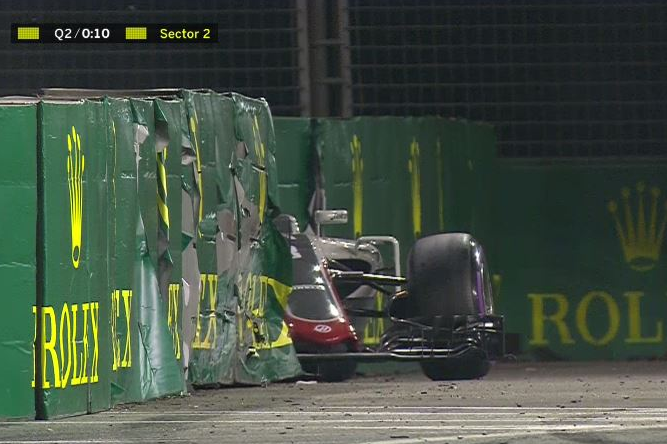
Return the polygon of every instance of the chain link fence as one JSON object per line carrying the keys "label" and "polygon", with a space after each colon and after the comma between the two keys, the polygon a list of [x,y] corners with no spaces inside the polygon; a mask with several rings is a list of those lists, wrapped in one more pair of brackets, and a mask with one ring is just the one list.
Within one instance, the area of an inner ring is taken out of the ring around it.
{"label": "chain link fence", "polygon": [[349,0],[354,114],[360,115],[424,115],[435,114],[486,121],[497,126],[501,156],[537,158],[644,156],[667,156],[667,3],[632,1],[560,1],[556,2],[528,1]]}
{"label": "chain link fence", "polygon": [[[485,121],[496,125],[501,156],[533,158],[667,157],[667,100],[667,2],[632,0],[612,1],[563,0],[548,2],[533,0],[336,0],[347,3],[351,61],[339,70],[351,72],[352,110],[355,115],[439,115]],[[94,3],[70,0],[59,1],[56,11],[48,0],[8,0],[0,3],[0,95],[33,94],[44,87],[110,88],[131,89],[173,87],[231,90],[268,99],[275,115],[296,116],[308,109],[303,103],[309,67],[302,57],[314,43],[305,38],[298,16],[305,3],[298,0],[151,1],[101,0]],[[127,23],[219,23],[218,44],[62,45],[10,44],[9,30],[12,22]],[[319,100],[316,93],[309,100]]]}
{"label": "chain link fence", "polygon": [[[64,0],[57,1],[57,9],[49,0],[4,0],[0,5],[0,95],[33,94],[46,87],[65,87],[107,89],[186,88],[209,88],[221,91],[234,91],[255,97],[265,97],[271,104],[273,112],[280,115],[299,115],[298,51],[294,0],[257,0],[191,1],[165,0],[155,1],[100,0],[92,2]],[[81,44],[54,45],[10,44],[10,25],[17,22],[59,23],[217,23],[219,27],[219,42],[211,44]]]}

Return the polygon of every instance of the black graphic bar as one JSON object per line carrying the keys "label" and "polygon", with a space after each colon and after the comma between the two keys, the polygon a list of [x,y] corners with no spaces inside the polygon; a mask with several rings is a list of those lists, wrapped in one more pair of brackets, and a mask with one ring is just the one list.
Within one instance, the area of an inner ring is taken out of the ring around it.
{"label": "black graphic bar", "polygon": [[26,23],[24,24],[11,24],[11,43],[49,43],[54,44],[77,43],[216,43],[218,39],[218,24],[65,24],[48,23],[44,24]]}

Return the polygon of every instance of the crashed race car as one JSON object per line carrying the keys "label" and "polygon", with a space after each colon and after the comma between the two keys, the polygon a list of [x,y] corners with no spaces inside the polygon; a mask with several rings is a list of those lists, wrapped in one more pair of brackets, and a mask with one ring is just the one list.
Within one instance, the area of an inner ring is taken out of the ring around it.
{"label": "crashed race car", "polygon": [[[347,212],[343,210],[316,211],[316,231],[300,232],[295,219],[288,215],[280,215],[274,222],[289,243],[293,264],[293,284],[285,316],[297,354],[304,370],[324,381],[342,381],[354,376],[357,363],[382,360],[418,361],[426,376],[433,380],[475,379],[488,374],[492,360],[504,353],[503,317],[494,315],[489,273],[481,245],[468,233],[444,233],[424,237],[417,240],[409,253],[407,278],[400,276],[400,246],[395,238],[388,236],[366,236],[353,240],[320,236],[320,225],[347,222]],[[368,318],[387,318],[392,321],[380,338],[377,345],[367,346],[359,339]],[[384,243],[393,246],[393,267],[385,267],[380,246]],[[386,296],[387,302],[382,310],[376,309],[375,300],[378,292]]]}

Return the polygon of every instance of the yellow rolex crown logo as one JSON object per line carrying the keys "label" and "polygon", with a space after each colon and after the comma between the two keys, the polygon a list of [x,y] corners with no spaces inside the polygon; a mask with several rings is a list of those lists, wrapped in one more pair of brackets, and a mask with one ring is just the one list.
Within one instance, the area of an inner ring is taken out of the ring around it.
{"label": "yellow rolex crown logo", "polygon": [[654,267],[659,258],[667,221],[667,199],[660,204],[660,188],[652,187],[648,192],[648,202],[646,198],[647,188],[643,182],[639,182],[636,186],[637,202],[634,206],[631,201],[632,191],[627,187],[622,188],[620,206],[615,200],[611,200],[608,205],[608,209],[612,215],[619,240],[621,244],[625,260],[632,269],[639,271],[648,271]]}
{"label": "yellow rolex crown logo", "polygon": [[67,175],[69,195],[71,230],[71,257],[74,268],[78,268],[81,256],[83,203],[83,184],[82,180],[85,167],[85,159],[82,153],[82,148],[80,135],[76,131],[75,127],[72,126],[71,133],[67,135],[67,146],[68,150],[67,167]]}

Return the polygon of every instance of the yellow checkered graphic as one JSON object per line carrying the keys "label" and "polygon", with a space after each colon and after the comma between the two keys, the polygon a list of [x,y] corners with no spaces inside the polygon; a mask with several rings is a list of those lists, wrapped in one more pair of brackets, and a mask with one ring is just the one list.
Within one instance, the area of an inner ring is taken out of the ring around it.
{"label": "yellow checkered graphic", "polygon": [[125,40],[147,40],[147,27],[125,27]]}
{"label": "yellow checkered graphic", "polygon": [[40,31],[39,27],[18,27],[17,40],[39,40],[40,36]]}

